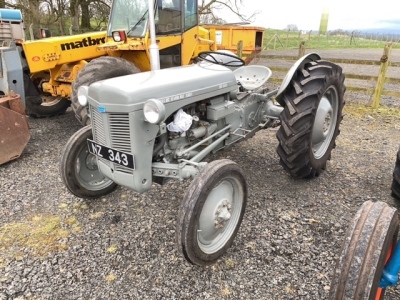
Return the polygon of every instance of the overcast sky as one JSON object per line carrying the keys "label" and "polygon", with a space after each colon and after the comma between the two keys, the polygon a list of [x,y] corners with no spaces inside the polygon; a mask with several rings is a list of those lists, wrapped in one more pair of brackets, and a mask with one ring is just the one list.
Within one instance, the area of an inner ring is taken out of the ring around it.
{"label": "overcast sky", "polygon": [[[329,15],[328,30],[342,29],[346,30],[351,29],[366,29],[388,27],[393,27],[393,29],[400,29],[400,14],[397,8],[399,4],[392,0],[369,1],[345,0],[279,0],[275,1],[259,0],[245,0],[245,4],[244,11],[248,14],[255,11],[260,11],[253,25],[276,29],[284,29],[290,24],[297,25],[298,29],[303,30],[318,30],[322,12],[324,7],[328,7]],[[229,22],[240,21],[235,17],[229,17],[225,19]]]}

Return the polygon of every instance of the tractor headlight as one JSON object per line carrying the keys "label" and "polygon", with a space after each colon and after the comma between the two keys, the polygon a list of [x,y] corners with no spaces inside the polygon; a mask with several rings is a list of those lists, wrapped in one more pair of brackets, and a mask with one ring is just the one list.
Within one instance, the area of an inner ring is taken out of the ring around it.
{"label": "tractor headlight", "polygon": [[158,124],[164,120],[165,116],[165,107],[162,102],[156,99],[150,99],[145,102],[143,109],[144,115],[146,121],[152,124]]}
{"label": "tractor headlight", "polygon": [[87,86],[82,86],[78,88],[77,97],[78,97],[78,101],[82,106],[86,106],[88,101],[88,91],[89,87]]}

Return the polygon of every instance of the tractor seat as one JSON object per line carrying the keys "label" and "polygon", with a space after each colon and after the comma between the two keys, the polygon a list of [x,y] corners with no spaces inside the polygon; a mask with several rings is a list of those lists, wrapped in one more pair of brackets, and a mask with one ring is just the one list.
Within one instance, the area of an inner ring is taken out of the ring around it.
{"label": "tractor seat", "polygon": [[268,67],[257,65],[249,65],[247,66],[243,66],[233,71],[234,75],[235,75],[236,79],[244,89],[250,91],[260,87],[271,77],[272,71]]}

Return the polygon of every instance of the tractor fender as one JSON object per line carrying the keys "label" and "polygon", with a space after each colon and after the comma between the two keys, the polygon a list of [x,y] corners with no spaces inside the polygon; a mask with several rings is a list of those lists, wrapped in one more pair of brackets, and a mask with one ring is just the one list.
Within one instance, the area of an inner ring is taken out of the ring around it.
{"label": "tractor fender", "polygon": [[321,59],[321,57],[316,53],[311,53],[305,55],[296,61],[290,69],[284,78],[280,86],[276,96],[276,100],[281,104],[281,100],[280,97],[284,91],[285,91],[293,77],[295,76],[297,70],[303,68],[304,65],[309,62]]}

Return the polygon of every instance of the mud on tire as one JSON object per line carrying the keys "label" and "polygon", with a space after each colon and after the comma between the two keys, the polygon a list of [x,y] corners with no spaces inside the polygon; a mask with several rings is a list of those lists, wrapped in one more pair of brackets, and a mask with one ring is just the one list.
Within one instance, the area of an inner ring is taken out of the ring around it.
{"label": "mud on tire", "polygon": [[104,56],[90,61],[78,74],[76,80],[72,83],[71,105],[76,117],[81,124],[85,126],[90,124],[90,121],[87,108],[86,106],[81,106],[77,98],[77,91],[80,86],[85,85],[89,85],[100,80],[138,73],[140,70],[132,63],[122,58],[108,56]]}
{"label": "mud on tire", "polygon": [[326,166],[326,162],[330,159],[332,150],[335,146],[335,141],[339,131],[339,126],[342,119],[342,112],[344,104],[344,94],[345,90],[343,73],[341,67],[328,61],[319,60],[306,63],[303,68],[299,69],[284,92],[277,97],[278,102],[285,108],[280,115],[281,125],[277,133],[279,144],[277,150],[280,157],[280,163],[293,177],[306,178],[318,176]]}
{"label": "mud on tire", "polygon": [[349,226],[344,240],[342,246],[331,283],[329,299],[335,300],[344,299],[382,299],[385,292],[385,290],[379,287],[380,282],[385,264],[390,256],[396,243],[399,229],[399,224],[398,215],[396,209],[389,207],[386,203],[378,202],[366,201],[355,215]]}

